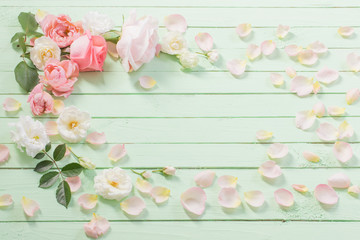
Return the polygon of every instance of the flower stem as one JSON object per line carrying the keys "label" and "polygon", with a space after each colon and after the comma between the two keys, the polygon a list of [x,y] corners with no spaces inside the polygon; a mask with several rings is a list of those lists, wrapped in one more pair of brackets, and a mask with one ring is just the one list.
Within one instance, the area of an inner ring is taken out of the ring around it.
{"label": "flower stem", "polygon": [[141,175],[145,172],[142,172],[140,173],[132,169],[131,170],[132,172],[140,176],[143,176]]}
{"label": "flower stem", "polygon": [[79,161],[79,159],[80,157],[75,154],[72,150],[72,148],[67,146],[67,150],[68,148],[69,150],[74,157]]}
{"label": "flower stem", "polygon": [[62,174],[62,173],[55,160],[44,150],[43,149],[43,153],[49,158],[50,158],[50,159],[54,164],[56,167],[63,181],[65,180],[63,175]]}

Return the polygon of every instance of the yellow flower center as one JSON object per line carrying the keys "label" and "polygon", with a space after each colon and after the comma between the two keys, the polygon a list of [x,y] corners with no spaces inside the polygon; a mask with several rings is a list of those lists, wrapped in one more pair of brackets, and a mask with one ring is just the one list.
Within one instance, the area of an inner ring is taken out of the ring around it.
{"label": "yellow flower center", "polygon": [[119,183],[112,181],[108,181],[108,182],[111,186],[116,187],[120,184]]}
{"label": "yellow flower center", "polygon": [[73,121],[69,123],[69,128],[72,129],[76,128],[79,124],[79,122],[75,121]]}
{"label": "yellow flower center", "polygon": [[39,140],[40,139],[39,136],[34,136],[33,139],[35,140]]}

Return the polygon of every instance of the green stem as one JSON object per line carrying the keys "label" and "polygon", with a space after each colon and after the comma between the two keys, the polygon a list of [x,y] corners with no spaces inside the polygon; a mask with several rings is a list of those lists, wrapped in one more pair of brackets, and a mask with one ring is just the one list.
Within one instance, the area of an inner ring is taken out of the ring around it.
{"label": "green stem", "polygon": [[62,174],[62,173],[55,160],[44,150],[43,149],[43,153],[45,153],[45,155],[49,158],[51,158],[49,159],[53,162],[57,169],[63,181],[65,180],[63,175]]}
{"label": "green stem", "polygon": [[151,172],[158,173],[163,171],[163,169],[156,169],[158,170],[154,170]]}
{"label": "green stem", "polygon": [[142,172],[140,173],[132,169],[131,170],[132,172],[142,177],[142,174],[145,172]]}

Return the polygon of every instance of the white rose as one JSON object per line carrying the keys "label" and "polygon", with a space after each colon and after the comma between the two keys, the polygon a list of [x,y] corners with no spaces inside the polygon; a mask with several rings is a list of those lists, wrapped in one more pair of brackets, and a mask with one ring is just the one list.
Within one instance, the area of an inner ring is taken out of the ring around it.
{"label": "white rose", "polygon": [[120,200],[129,195],[132,189],[131,179],[124,170],[116,166],[115,168],[103,170],[103,172],[94,178],[94,184],[95,192],[100,195],[106,199],[111,199]]}
{"label": "white rose", "polygon": [[181,53],[187,49],[187,44],[185,39],[181,33],[177,32],[169,32],[162,38],[161,51],[163,52],[172,55],[176,55]]}
{"label": "white rose", "polygon": [[182,66],[185,68],[193,68],[197,66],[199,61],[198,55],[189,51],[184,51],[186,52],[181,53],[178,57]]}
{"label": "white rose", "polygon": [[92,34],[93,35],[98,35],[109,31],[114,28],[114,23],[110,17],[104,14],[94,11],[96,12],[91,11],[86,14],[83,19],[82,24],[82,25],[85,30],[89,30]]}
{"label": "white rose", "polygon": [[218,61],[219,57],[219,54],[217,50],[212,50],[206,54],[207,57],[210,63],[214,63]]}
{"label": "white rose", "polygon": [[34,47],[30,50],[30,58],[35,66],[39,69],[42,70],[44,69],[45,65],[48,60],[53,58],[59,60],[60,60],[61,51],[57,44],[51,39],[48,37],[42,36],[44,37],[37,38],[34,43]]}
{"label": "white rose", "polygon": [[11,139],[16,143],[18,148],[22,151],[22,147],[25,147],[27,155],[34,157],[41,151],[45,149],[46,144],[49,143],[49,139],[46,133],[45,127],[42,123],[37,120],[35,121],[29,116],[21,116],[17,123],[12,123],[11,126],[15,126],[16,129],[13,131],[11,131]]}
{"label": "white rose", "polygon": [[165,168],[164,166],[163,173],[164,173],[168,175],[175,175],[176,171],[176,168],[170,166],[166,166]]}
{"label": "white rose", "polygon": [[89,159],[84,157],[80,157],[79,160],[79,164],[83,167],[87,169],[95,169],[96,167],[96,165]]}
{"label": "white rose", "polygon": [[90,127],[90,123],[91,119],[90,114],[86,112],[80,110],[74,106],[69,106],[71,107],[67,107],[62,111],[57,120],[58,131],[62,138],[72,143],[75,143],[80,141],[87,136],[87,131]]}

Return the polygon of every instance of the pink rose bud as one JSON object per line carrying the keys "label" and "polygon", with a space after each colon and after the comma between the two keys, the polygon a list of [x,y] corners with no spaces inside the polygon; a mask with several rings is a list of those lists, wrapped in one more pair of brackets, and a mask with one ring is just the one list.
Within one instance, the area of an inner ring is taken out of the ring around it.
{"label": "pink rose bud", "polygon": [[150,178],[152,175],[153,174],[149,171],[144,171],[146,172],[142,173],[142,177],[146,179]]}
{"label": "pink rose bud", "polygon": [[51,113],[53,110],[53,99],[50,94],[42,90],[44,86],[41,82],[40,84],[36,85],[29,95],[27,102],[31,103],[30,104],[30,107],[34,115],[41,115],[45,113]]}
{"label": "pink rose bud", "polygon": [[163,170],[163,174],[164,173],[167,175],[175,175],[176,171],[176,169],[175,168],[170,166],[166,166]]}

